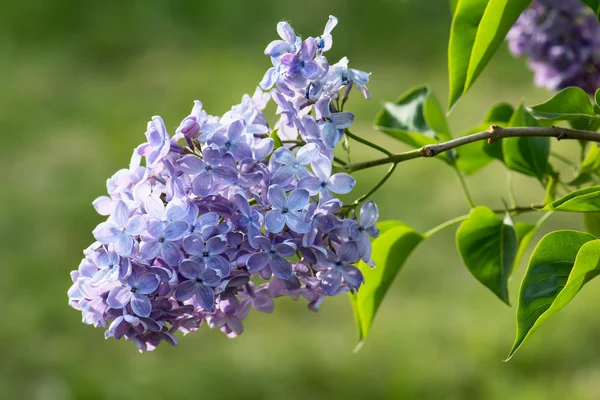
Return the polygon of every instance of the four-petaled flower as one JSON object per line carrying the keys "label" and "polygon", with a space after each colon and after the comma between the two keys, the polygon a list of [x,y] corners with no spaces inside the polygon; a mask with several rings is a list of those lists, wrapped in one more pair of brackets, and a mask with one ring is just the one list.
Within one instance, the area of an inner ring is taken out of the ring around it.
{"label": "four-petaled flower", "polygon": [[234,184],[237,180],[237,172],[235,168],[229,165],[222,165],[223,158],[217,148],[207,147],[203,152],[203,160],[194,155],[186,155],[178,162],[183,172],[196,176],[192,182],[192,189],[197,196],[205,197],[211,194],[214,190],[215,186],[215,182],[227,185]]}
{"label": "four-petaled flower", "polygon": [[247,265],[250,271],[255,272],[259,271],[268,266],[276,277],[283,279],[289,279],[292,273],[292,265],[285,257],[292,256],[296,251],[295,245],[291,243],[286,243],[272,244],[271,241],[264,237],[257,237],[255,240],[259,248],[263,250],[262,252],[252,254],[247,261]]}
{"label": "four-petaled flower", "polygon": [[163,159],[169,152],[170,148],[170,141],[163,119],[159,116],[154,116],[148,124],[146,135],[148,142],[141,145],[137,148],[138,154],[146,157],[149,166],[153,166]]}
{"label": "four-petaled flower", "polygon": [[295,189],[291,191],[288,198],[284,189],[278,185],[271,185],[268,189],[267,195],[269,203],[272,205],[272,209],[265,215],[265,223],[268,230],[272,233],[278,233],[282,231],[286,225],[292,230],[298,233],[305,233],[309,231],[310,225],[305,220],[305,216],[302,210],[307,206],[310,198],[308,191],[301,189]]}
{"label": "four-petaled flower", "polygon": [[282,166],[278,168],[273,177],[272,182],[279,185],[285,186],[291,183],[294,178],[300,179],[310,175],[310,172],[306,166],[314,160],[319,154],[319,146],[314,143],[309,143],[300,148],[295,155],[286,147],[280,147],[272,154],[272,160],[282,165]]}
{"label": "four-petaled flower", "polygon": [[183,221],[179,221],[165,222],[157,220],[153,220],[148,223],[147,231],[141,235],[142,241],[140,247],[140,255],[146,260],[151,260],[158,256],[170,266],[178,265],[181,255],[180,247],[175,242],[183,238],[188,230],[188,224]]}
{"label": "four-petaled flower", "polygon": [[343,281],[351,288],[355,290],[361,285],[364,280],[363,276],[360,270],[352,264],[358,261],[359,257],[358,247],[355,242],[350,241],[345,243],[338,249],[337,254],[329,251],[327,256],[323,256],[322,253],[317,253],[320,260],[321,264],[326,266],[328,270],[319,272],[319,276],[322,280],[323,289],[327,295],[336,295],[343,288],[347,288],[341,286]]}
{"label": "four-petaled flower", "polygon": [[236,120],[229,125],[226,135],[215,135],[210,139],[223,151],[232,154],[236,161],[242,161],[243,159],[252,157],[252,150],[249,144],[245,140],[242,134],[244,133],[245,127],[243,120]]}
{"label": "four-petaled flower", "polygon": [[179,273],[187,279],[179,284],[174,293],[174,297],[180,301],[185,301],[195,296],[196,302],[204,309],[209,310],[213,307],[215,295],[213,288],[219,285],[221,280],[214,270],[192,260],[183,260],[179,266]]}
{"label": "four-petaled flower", "polygon": [[207,267],[215,271],[219,276],[226,277],[230,271],[230,266],[228,261],[222,255],[225,251],[227,247],[226,239],[222,235],[212,237],[205,241],[202,236],[197,235],[185,237],[183,245],[184,250],[196,260],[202,263]]}
{"label": "four-petaled flower", "polygon": [[339,173],[332,175],[332,165],[330,161],[323,156],[319,156],[313,161],[311,165],[316,176],[306,176],[299,181],[297,186],[308,191],[312,195],[319,194],[321,200],[329,200],[333,198],[331,192],[339,194],[345,194],[350,192],[354,187],[356,183],[355,179],[347,173]]}
{"label": "four-petaled flower", "polygon": [[129,219],[129,210],[126,204],[120,199],[116,204],[113,212],[109,220],[98,225],[93,232],[94,237],[100,242],[106,245],[111,245],[115,252],[120,255],[126,257],[131,254],[134,244],[134,238],[144,232],[146,225],[146,219],[140,215],[136,215]]}
{"label": "four-petaled flower", "polygon": [[152,305],[147,295],[151,294],[157,289],[160,282],[157,276],[151,273],[144,273],[138,277],[133,275],[125,281],[125,285],[113,288],[109,293],[107,299],[107,304],[112,308],[117,309],[121,309],[130,304],[134,313],[141,317],[148,317],[152,310]]}
{"label": "four-petaled flower", "polygon": [[361,259],[371,266],[374,266],[374,262],[371,258],[371,237],[376,238],[379,234],[379,230],[375,225],[379,215],[377,205],[372,201],[367,201],[362,205],[359,217],[359,221],[353,221],[349,228],[352,236],[357,242],[359,252],[362,256]]}

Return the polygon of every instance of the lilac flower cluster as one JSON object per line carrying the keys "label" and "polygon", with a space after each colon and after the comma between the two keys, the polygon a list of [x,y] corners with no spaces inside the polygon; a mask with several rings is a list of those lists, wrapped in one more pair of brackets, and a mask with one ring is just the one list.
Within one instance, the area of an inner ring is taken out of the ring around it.
{"label": "lilac flower cluster", "polygon": [[[173,136],[169,135],[162,118],[155,116],[148,124],[145,142],[135,149],[129,167],[114,174],[107,182],[108,196],[99,197],[93,204],[99,214],[109,217],[92,231],[96,242],[86,249],[80,267],[71,273],[73,284],[68,292],[70,306],[82,312],[84,323],[107,328],[105,336],[133,340],[140,351],[153,350],[162,340],[176,346],[175,331],[187,333],[198,329],[203,324],[219,328],[231,338],[241,334],[244,328],[242,323],[251,308],[269,313],[274,309],[273,297],[284,296],[307,298],[309,309],[316,311],[325,297],[359,289],[364,279],[360,270],[353,265],[361,260],[372,266],[370,237],[377,237],[378,210],[374,202],[365,202],[355,217],[352,207],[345,207],[335,195],[349,193],[355,185],[355,179],[343,172],[332,173],[333,151],[354,119],[353,114],[341,110],[353,86],[367,96],[368,73],[348,68],[346,58],[331,66],[323,54],[332,47],[331,32],[338,20],[331,16],[322,37],[301,40],[285,21],[276,28],[282,40],[273,41],[265,51],[273,63],[253,96],[244,95],[242,102],[220,117],[208,115],[197,100],[188,118],[183,120]],[[271,97],[277,105],[277,133],[284,144],[277,148],[263,111]]]}
{"label": "lilac flower cluster", "polygon": [[536,0],[519,18],[507,35],[510,51],[516,56],[527,56],[529,60],[529,66],[535,73],[535,79],[536,85],[553,90],[558,90],[571,86],[576,86],[580,87],[589,93],[593,93],[600,85],[600,25],[595,14],[579,0]]}

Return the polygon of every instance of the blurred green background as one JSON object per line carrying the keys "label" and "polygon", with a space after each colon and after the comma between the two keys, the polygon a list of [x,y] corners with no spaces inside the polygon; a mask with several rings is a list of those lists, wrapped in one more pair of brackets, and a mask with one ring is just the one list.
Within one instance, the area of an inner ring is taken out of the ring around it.
{"label": "blurred green background", "polygon": [[[303,37],[320,34],[330,13],[341,20],[334,32],[334,49],[327,55],[332,62],[347,54],[353,67],[372,72],[372,101],[353,96],[348,108],[358,115],[354,132],[372,138],[397,151],[405,148],[373,131],[370,124],[382,101],[392,100],[413,85],[429,82],[445,104],[447,89],[446,52],[450,15],[446,0],[413,0],[197,1],[4,1],[0,15],[0,163],[4,186],[0,193],[1,318],[0,323],[0,399],[155,399],[204,398],[217,399],[600,399],[600,320],[597,306],[600,295],[592,284],[570,306],[541,328],[509,363],[501,363],[511,346],[515,330],[514,309],[505,306],[470,276],[454,249],[454,229],[449,229],[421,245],[406,264],[379,313],[367,343],[357,355],[352,353],[356,337],[350,304],[345,296],[328,299],[318,314],[308,311],[302,301],[277,300],[274,315],[252,313],[246,321],[246,332],[235,341],[207,328],[181,339],[178,349],[163,345],[155,352],[139,354],[132,343],[103,339],[103,331],[80,323],[80,314],[67,306],[66,290],[70,285],[69,271],[77,267],[83,250],[93,239],[91,231],[102,219],[91,206],[91,200],[105,193],[105,179],[128,163],[132,149],[143,140],[146,122],[152,115],[161,114],[172,131],[188,113],[194,99],[201,99],[209,113],[221,115],[245,93],[252,93],[270,63],[262,53],[267,43],[276,37],[276,23],[285,18]],[[400,165],[389,185],[375,195],[383,219],[401,219],[422,232],[468,210],[452,171],[437,160],[417,160]],[[511,58],[504,46],[475,86],[459,103],[450,119],[455,136],[480,123],[486,108],[499,101],[517,102],[523,95],[531,105],[550,94],[535,88],[524,61]],[[492,164],[469,182],[476,203],[499,207],[505,195],[506,171]],[[526,205],[543,200],[543,192],[532,179],[515,178],[518,202]],[[579,217],[562,215],[553,217],[536,238],[553,228],[583,228]],[[364,192],[384,169],[359,173],[356,194]],[[564,154],[576,154],[577,144],[561,142],[555,149]],[[513,304],[524,268],[522,264],[511,284]],[[376,155],[353,145],[355,158],[365,159]]]}

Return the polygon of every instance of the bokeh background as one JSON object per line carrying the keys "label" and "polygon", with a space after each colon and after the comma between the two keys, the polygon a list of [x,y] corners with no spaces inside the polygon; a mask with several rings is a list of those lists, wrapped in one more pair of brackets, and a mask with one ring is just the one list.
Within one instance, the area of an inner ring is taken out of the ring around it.
{"label": "bokeh background", "polygon": [[[446,48],[451,15],[446,0],[422,0],[187,1],[130,0],[126,1],[3,1],[0,16],[0,168],[3,185],[0,195],[0,399],[354,399],[600,399],[600,294],[593,283],[572,304],[539,330],[509,364],[501,362],[511,346],[515,329],[515,310],[504,305],[470,276],[454,249],[454,229],[449,229],[422,244],[410,258],[394,284],[363,349],[354,355],[356,336],[349,300],[344,296],[327,300],[318,315],[307,310],[304,302],[277,300],[275,314],[250,314],[244,335],[234,340],[207,328],[181,339],[176,350],[164,344],[156,352],[139,354],[132,343],[103,339],[103,331],[80,323],[80,314],[67,306],[69,271],[77,267],[83,250],[93,239],[90,231],[103,219],[92,210],[91,200],[105,193],[105,179],[128,163],[132,149],[142,141],[147,119],[160,113],[172,131],[189,112],[193,99],[200,99],[211,114],[222,114],[245,93],[252,93],[270,63],[262,53],[267,43],[276,37],[276,23],[285,18],[305,37],[320,34],[330,13],[341,20],[334,32],[334,49],[327,54],[332,62],[347,54],[354,67],[372,72],[372,101],[353,96],[348,108],[357,114],[356,132],[397,151],[406,148],[373,131],[371,122],[382,101],[392,100],[414,85],[429,82],[444,104],[447,91]],[[383,219],[401,219],[422,232],[468,210],[452,171],[437,160],[417,160],[400,165],[391,182],[375,195]],[[550,95],[536,88],[523,60],[514,60],[503,47],[470,93],[460,101],[450,119],[455,136],[478,124],[487,108],[500,100],[515,103],[524,96],[530,105]],[[506,171],[492,164],[469,182],[476,203],[499,207],[505,195]],[[527,204],[543,200],[543,192],[533,180],[516,177],[518,203]],[[578,216],[563,215],[552,218],[535,239],[552,228],[583,228]],[[357,194],[365,191],[383,169],[358,174]],[[577,153],[577,144],[561,142],[554,150],[567,155]],[[376,156],[356,143],[352,148],[356,160]],[[513,304],[525,265],[521,265],[511,284]],[[556,164],[569,175],[568,167]]]}

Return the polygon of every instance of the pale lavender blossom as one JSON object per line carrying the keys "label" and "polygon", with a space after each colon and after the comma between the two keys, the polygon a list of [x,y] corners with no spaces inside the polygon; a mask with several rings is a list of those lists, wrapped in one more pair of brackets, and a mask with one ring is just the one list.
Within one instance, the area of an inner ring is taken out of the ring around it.
{"label": "pale lavender blossom", "polygon": [[103,223],[99,224],[93,232],[94,237],[100,242],[106,245],[111,245],[117,254],[125,257],[130,255],[134,245],[134,238],[144,232],[146,225],[146,221],[144,217],[139,214],[129,218],[129,210],[127,206],[123,201],[119,201],[116,205],[114,211],[109,220]]}
{"label": "pale lavender blossom", "polygon": [[192,260],[183,260],[179,266],[179,273],[187,279],[180,283],[174,293],[174,297],[180,301],[184,301],[194,297],[198,303],[203,309],[208,310],[213,308],[215,296],[213,288],[219,285],[221,280],[214,270],[205,266],[205,264],[198,263]]}
{"label": "pale lavender blossom", "polygon": [[149,273],[144,273],[138,277],[133,275],[125,281],[123,286],[119,286],[112,289],[109,293],[106,302],[112,308],[117,309],[121,309],[130,304],[133,312],[141,317],[148,317],[152,310],[152,305],[147,295],[151,294],[158,288],[159,280],[156,275]]}
{"label": "pale lavender blossom", "polygon": [[292,230],[299,233],[306,233],[309,229],[309,225],[305,220],[305,214],[301,211],[308,205],[309,199],[309,192],[303,189],[295,189],[291,191],[288,198],[285,191],[280,185],[271,185],[268,190],[267,196],[272,208],[265,216],[265,223],[268,230],[272,233],[278,233],[282,231],[286,225]]}

